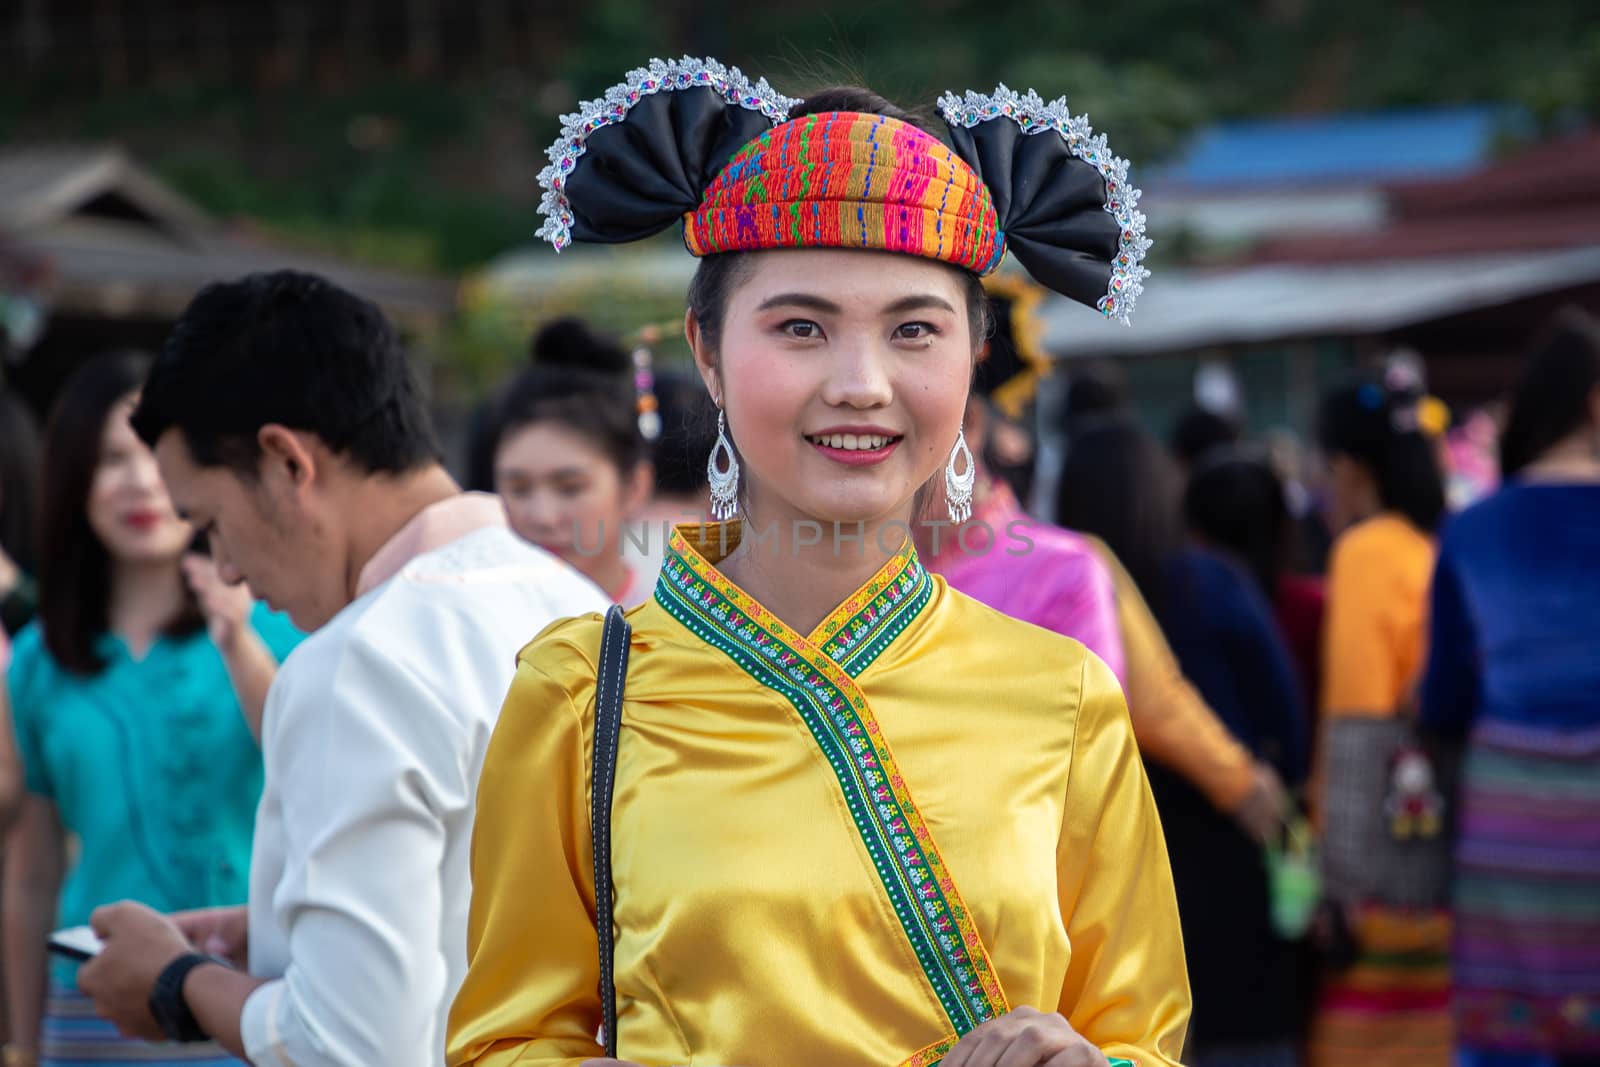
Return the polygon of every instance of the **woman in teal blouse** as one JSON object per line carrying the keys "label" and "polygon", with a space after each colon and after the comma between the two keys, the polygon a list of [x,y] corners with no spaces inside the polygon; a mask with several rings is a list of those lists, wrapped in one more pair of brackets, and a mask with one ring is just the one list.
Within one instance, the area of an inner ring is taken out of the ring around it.
{"label": "woman in teal blouse", "polygon": [[[148,362],[138,355],[116,354],[91,361],[68,383],[46,434],[38,619],[18,634],[6,679],[26,793],[6,856],[4,944],[13,1044],[6,1049],[4,1064],[233,1063],[211,1045],[159,1047],[122,1039],[75,990],[73,964],[44,957],[49,929],[86,923],[94,907],[127,897],[165,911],[241,903],[246,897],[254,813],[263,778],[254,732],[275,666],[299,637],[286,620],[252,604],[245,589],[222,586],[210,562],[187,554],[194,532],[174,511],[150,454],[132,432],[127,420]],[[69,865],[68,835],[79,844]]]}

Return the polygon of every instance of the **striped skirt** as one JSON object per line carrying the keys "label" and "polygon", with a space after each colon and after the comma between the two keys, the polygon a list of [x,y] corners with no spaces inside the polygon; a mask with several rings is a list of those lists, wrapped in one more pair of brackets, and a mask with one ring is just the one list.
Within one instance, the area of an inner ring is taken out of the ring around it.
{"label": "striped skirt", "polygon": [[1306,1048],[1309,1067],[1450,1067],[1454,1037],[1451,1017],[1449,952],[1452,916],[1442,909],[1402,909],[1369,903],[1360,907],[1354,917],[1353,934],[1360,949],[1353,965],[1323,981]]}
{"label": "striped skirt", "polygon": [[1463,772],[1456,882],[1455,1003],[1462,1046],[1471,1049],[1600,1061],[1600,728],[1563,732],[1490,722],[1475,730]]}
{"label": "striped skirt", "polygon": [[121,1037],[112,1023],[98,1016],[91,1001],[70,986],[51,981],[40,1037],[40,1067],[87,1067],[91,1065],[127,1065],[131,1067],[245,1067],[214,1044],[159,1044]]}

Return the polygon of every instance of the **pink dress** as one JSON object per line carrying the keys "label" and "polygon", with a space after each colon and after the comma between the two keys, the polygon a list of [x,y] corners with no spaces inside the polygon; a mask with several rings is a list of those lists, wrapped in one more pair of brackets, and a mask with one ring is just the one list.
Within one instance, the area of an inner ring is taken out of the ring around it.
{"label": "pink dress", "polygon": [[926,565],[959,591],[1007,615],[1075,639],[1097,654],[1124,684],[1125,657],[1119,628],[1112,576],[1085,539],[1069,530],[1033,519],[1023,511],[1010,489],[1000,483],[959,532],[947,527],[941,530],[936,552],[924,555]]}

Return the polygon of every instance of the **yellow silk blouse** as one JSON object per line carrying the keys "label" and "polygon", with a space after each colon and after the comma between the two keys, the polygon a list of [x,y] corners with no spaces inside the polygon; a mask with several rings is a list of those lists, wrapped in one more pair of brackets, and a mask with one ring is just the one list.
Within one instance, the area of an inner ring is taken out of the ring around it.
{"label": "yellow silk blouse", "polygon": [[[1110,1057],[1153,1067],[1178,1063],[1190,999],[1167,853],[1121,694],[1111,671],[1076,642],[1008,618],[956,592],[923,569],[909,545],[809,635],[796,634],[720,574],[718,528],[680,527],[653,599],[628,613],[633,630],[612,820],[619,1056],[645,1064],[931,1066],[971,1027],[1021,1004],[1059,1012]],[[525,649],[482,770],[474,845],[468,975],[450,1013],[450,1065],[572,1065],[601,1054],[589,787],[599,616],[552,625]]]}

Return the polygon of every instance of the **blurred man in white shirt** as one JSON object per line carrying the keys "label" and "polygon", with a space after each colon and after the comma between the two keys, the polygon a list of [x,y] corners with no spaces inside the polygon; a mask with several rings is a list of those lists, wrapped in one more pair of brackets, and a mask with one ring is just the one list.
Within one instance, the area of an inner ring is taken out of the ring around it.
{"label": "blurred man in white shirt", "polygon": [[80,972],[80,986],[126,1034],[176,1040],[210,1038],[259,1067],[421,1067],[441,1062],[448,1005],[464,973],[471,829],[478,772],[521,646],[556,618],[606,609],[605,596],[572,568],[512,535],[496,498],[461,492],[442,466],[423,400],[396,336],[376,307],[314,276],[282,271],[209,287],[192,301],[152,371],[133,424],[154,449],[176,505],[205,534],[224,578],[241,582],[312,634],[282,666],[268,698],[262,730],[266,783],[257,819],[248,907],[166,917],[129,902],[99,910],[92,921],[107,947]]}

